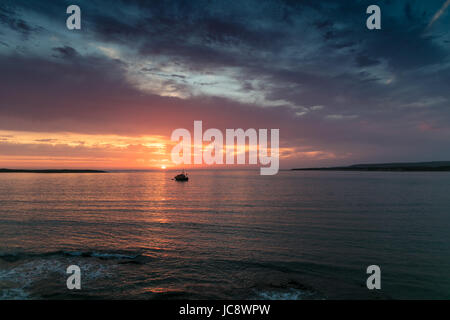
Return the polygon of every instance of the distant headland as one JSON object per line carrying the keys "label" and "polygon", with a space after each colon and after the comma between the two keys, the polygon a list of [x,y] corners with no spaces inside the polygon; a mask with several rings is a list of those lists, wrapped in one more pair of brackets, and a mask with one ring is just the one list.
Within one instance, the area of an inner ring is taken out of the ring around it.
{"label": "distant headland", "polygon": [[294,168],[290,170],[309,171],[398,171],[402,172],[405,171],[409,172],[416,171],[450,171],[450,161],[434,161],[432,162],[424,162],[402,163],[391,163],[369,164],[357,164],[348,166],[334,167],[308,168]]}
{"label": "distant headland", "polygon": [[0,173],[106,173],[107,171],[98,170],[80,169],[81,170],[73,169],[41,169],[43,170],[36,169],[38,170],[32,169],[12,169],[0,168]]}

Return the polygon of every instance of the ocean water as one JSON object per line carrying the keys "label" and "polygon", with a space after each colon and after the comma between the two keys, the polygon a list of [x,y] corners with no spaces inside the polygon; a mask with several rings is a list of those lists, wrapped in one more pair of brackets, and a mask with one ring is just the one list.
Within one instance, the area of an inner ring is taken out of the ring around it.
{"label": "ocean water", "polygon": [[[192,171],[188,183],[173,182],[174,172],[121,172],[98,174],[46,174],[0,173],[0,299],[450,299],[450,173],[344,172],[301,172],[283,171],[275,176],[260,176],[258,171]],[[81,290],[68,290],[66,286],[66,268],[73,263],[81,268]],[[377,264],[381,269],[381,290],[368,290],[366,286],[366,267]]]}

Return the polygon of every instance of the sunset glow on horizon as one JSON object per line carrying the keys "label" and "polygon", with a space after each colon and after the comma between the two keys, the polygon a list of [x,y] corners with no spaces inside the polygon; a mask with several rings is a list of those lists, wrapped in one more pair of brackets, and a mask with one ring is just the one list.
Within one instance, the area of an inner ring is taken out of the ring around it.
{"label": "sunset glow on horizon", "polygon": [[[4,167],[37,169],[50,168],[71,168],[76,169],[80,168],[111,169],[159,169],[188,167],[189,168],[225,167],[227,165],[174,165],[171,160],[171,150],[178,142],[169,140],[171,138],[158,135],[132,137],[128,136],[91,134],[93,135],[65,132],[59,132],[55,133],[49,132],[44,133],[40,132],[12,131],[0,130],[0,141],[4,147],[9,147],[10,155],[0,154],[0,162]],[[243,147],[227,146],[225,143],[224,148],[234,150],[235,156],[244,152],[248,158],[249,145]],[[318,151],[305,151],[302,155],[306,158],[332,157],[332,155],[323,154]],[[280,148],[281,159],[289,159],[294,152],[291,148]],[[209,143],[204,142],[201,150],[208,150]],[[194,144],[191,149],[192,157],[195,157]]]}

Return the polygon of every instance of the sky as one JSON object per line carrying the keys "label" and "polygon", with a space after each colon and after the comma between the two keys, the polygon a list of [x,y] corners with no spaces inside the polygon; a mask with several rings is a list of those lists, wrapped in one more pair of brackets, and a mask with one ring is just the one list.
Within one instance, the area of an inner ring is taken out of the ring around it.
{"label": "sky", "polygon": [[[100,168],[147,169],[172,166],[170,151],[174,144],[170,139],[172,131],[178,128],[193,130],[193,120],[202,120],[204,128],[280,129],[280,168],[342,165],[358,163],[450,160],[450,0],[319,1],[259,0],[227,1],[18,1],[0,0],[0,167],[17,168]],[[373,3],[381,7],[381,30],[368,30],[366,8]],[[68,30],[66,7],[76,3],[81,9],[81,30]]]}

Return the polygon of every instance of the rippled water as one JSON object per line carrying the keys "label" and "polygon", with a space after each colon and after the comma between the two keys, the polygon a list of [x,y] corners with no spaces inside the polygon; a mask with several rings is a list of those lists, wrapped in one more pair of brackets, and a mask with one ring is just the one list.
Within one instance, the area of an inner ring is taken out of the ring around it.
{"label": "rippled water", "polygon": [[[383,299],[450,298],[450,173],[342,172],[281,172],[275,176],[260,176],[258,171],[192,171],[189,183],[179,183],[172,180],[173,172],[122,172],[99,174],[44,174],[0,173],[0,299],[26,298],[31,299],[51,298],[204,299],[234,298],[239,299]],[[66,267],[72,264],[79,265],[82,271],[82,290],[72,292],[66,288]],[[381,266],[381,290],[369,291],[366,287],[366,267],[373,264]]]}

